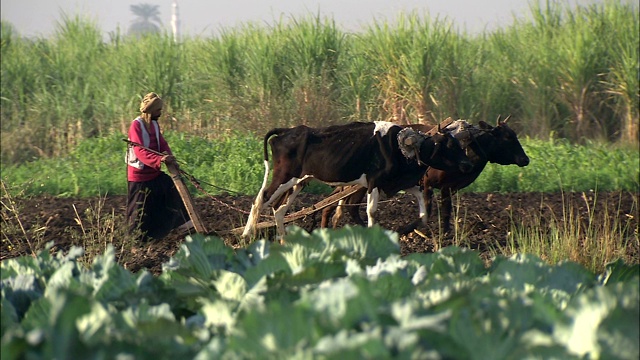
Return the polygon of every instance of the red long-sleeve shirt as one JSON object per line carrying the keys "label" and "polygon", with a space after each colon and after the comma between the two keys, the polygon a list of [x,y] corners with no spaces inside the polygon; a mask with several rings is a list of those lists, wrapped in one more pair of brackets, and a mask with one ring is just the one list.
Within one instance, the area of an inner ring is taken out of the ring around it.
{"label": "red long-sleeve shirt", "polygon": [[[163,156],[155,154],[138,146],[134,146],[134,152],[137,158],[145,165],[142,169],[138,169],[132,166],[127,166],[128,181],[139,182],[149,181],[154,179],[161,174],[161,160]],[[170,147],[162,135],[162,133],[156,134],[155,126],[151,126],[148,131],[149,135],[149,145],[146,147],[159,152],[166,152],[172,154]],[[144,144],[140,121],[134,120],[130,126],[128,134],[129,140],[140,144]],[[160,146],[158,149],[158,136]]]}

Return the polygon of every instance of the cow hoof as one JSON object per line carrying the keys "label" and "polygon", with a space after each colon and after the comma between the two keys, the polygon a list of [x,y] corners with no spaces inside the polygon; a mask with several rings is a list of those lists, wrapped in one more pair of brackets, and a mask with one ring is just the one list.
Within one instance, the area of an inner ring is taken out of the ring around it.
{"label": "cow hoof", "polygon": [[395,231],[400,235],[406,235],[412,232],[416,229],[416,225],[414,224],[409,224],[407,225],[401,226]]}

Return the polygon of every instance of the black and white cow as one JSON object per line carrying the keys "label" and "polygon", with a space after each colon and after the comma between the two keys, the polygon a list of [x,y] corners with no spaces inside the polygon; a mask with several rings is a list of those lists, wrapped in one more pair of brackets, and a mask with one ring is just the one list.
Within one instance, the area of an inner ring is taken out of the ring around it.
{"label": "black and white cow", "polygon": [[[472,165],[457,141],[452,135],[438,132],[431,137],[410,128],[403,128],[390,122],[354,122],[349,124],[318,128],[299,126],[292,128],[277,128],[270,131],[264,136],[264,155],[265,173],[263,183],[253,205],[242,236],[246,238],[254,235],[260,213],[269,206],[273,207],[276,226],[279,235],[284,235],[284,217],[290,205],[307,182],[313,178],[332,186],[351,185],[356,184],[367,188],[367,205],[368,225],[373,226],[380,190],[388,196],[394,196],[398,191],[414,187],[429,166],[445,170],[469,171]],[[271,147],[273,162],[273,174],[271,183],[267,186],[269,171],[269,160],[267,150],[267,142]],[[415,196],[421,201],[422,197],[419,191]]]}
{"label": "black and white cow", "polygon": [[[455,169],[451,170],[446,170],[429,167],[421,181],[424,199],[423,203],[426,207],[426,216],[420,220],[425,224],[432,211],[433,197],[433,189],[441,189],[441,227],[444,233],[449,231],[452,208],[451,197],[457,191],[466,187],[473,183],[489,162],[504,165],[514,164],[523,167],[528,165],[530,161],[520,143],[516,134],[507,124],[510,116],[503,120],[498,116],[497,125],[494,127],[481,120],[477,126],[463,120],[452,121],[442,128],[443,132],[451,133],[460,143],[473,165],[471,170],[464,173]],[[363,221],[360,217],[357,204],[361,202],[366,192],[363,188],[341,201],[340,205],[327,207],[323,210],[321,226],[326,228],[331,212],[337,212],[332,221],[334,228],[342,214],[341,205],[345,203],[350,205],[347,210],[356,224],[363,225]],[[419,225],[418,220],[397,230],[402,234],[412,231]],[[418,131],[429,131],[431,127],[427,125],[416,125],[408,125]],[[343,189],[337,188],[336,192]]]}

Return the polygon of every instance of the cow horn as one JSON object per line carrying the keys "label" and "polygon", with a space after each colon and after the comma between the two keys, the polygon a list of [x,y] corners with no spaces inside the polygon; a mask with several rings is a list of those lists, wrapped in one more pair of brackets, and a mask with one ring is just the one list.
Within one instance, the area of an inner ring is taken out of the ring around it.
{"label": "cow horn", "polygon": [[505,123],[510,119],[511,115],[509,115],[504,119],[503,123]]}
{"label": "cow horn", "polygon": [[497,118],[496,125],[499,126],[501,121],[501,115],[499,114]]}

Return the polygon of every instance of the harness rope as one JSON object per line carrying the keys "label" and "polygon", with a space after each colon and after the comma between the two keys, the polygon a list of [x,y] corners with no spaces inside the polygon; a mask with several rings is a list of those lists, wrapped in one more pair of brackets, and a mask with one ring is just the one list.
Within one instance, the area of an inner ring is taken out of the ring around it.
{"label": "harness rope", "polygon": [[[213,200],[231,209],[239,212],[248,216],[249,212],[248,211],[235,207],[220,200],[211,194],[206,191],[200,184],[201,181],[197,180],[194,176],[179,168],[180,173],[188,178],[191,183],[199,190]],[[239,194],[238,192],[233,191],[205,182],[208,185],[224,191],[232,193]]]}
{"label": "harness rope", "polygon": [[[472,142],[476,144],[482,154],[481,154],[488,162],[488,157],[486,153],[483,148],[478,141],[476,135],[473,134],[473,132],[471,132],[471,129],[467,129],[468,132],[470,137],[471,137]],[[479,132],[485,133],[489,132],[488,130],[478,129]]]}

